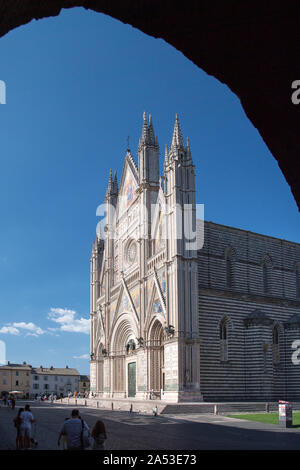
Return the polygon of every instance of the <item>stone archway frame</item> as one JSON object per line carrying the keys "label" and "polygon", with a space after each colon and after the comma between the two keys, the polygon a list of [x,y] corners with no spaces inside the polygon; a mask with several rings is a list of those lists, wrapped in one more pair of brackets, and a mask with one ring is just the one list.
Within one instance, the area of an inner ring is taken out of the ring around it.
{"label": "stone archway frame", "polygon": [[110,341],[109,339],[111,355],[113,355],[117,352],[121,352],[121,346],[125,346],[127,339],[133,334],[137,339],[139,336],[139,329],[138,324],[132,313],[125,312],[118,316],[118,317],[113,324],[111,328]]}
{"label": "stone archway frame", "polygon": [[300,62],[294,59],[298,56],[298,45],[300,4],[296,1],[284,2],[280,0],[265,1],[255,0],[213,2],[188,0],[184,2],[177,0],[151,1],[143,0],[136,2],[129,0],[24,0],[17,2],[13,0],[0,0],[1,19],[0,38],[11,30],[32,20],[59,15],[62,8],[84,7],[110,16],[134,27],[155,38],[161,38],[181,52],[196,65],[228,87],[238,97],[247,116],[259,133],[276,160],[289,185],[300,210],[300,167],[298,151],[300,145],[299,122],[300,105],[296,106],[292,101],[292,82],[300,79]]}
{"label": "stone archway frame", "polygon": [[[221,324],[225,321],[227,325],[227,335],[228,333],[227,342],[227,361],[229,361],[231,357],[231,352],[233,335],[234,331],[234,324],[231,316],[225,313],[219,319],[217,323],[217,333],[218,343],[221,349],[221,344],[220,337],[221,336],[219,336]],[[221,350],[220,349],[220,354],[221,352]]]}
{"label": "stone archway frame", "polygon": [[112,374],[111,381],[113,388],[112,392],[119,394],[121,393],[120,397],[126,397],[128,393],[128,370],[127,372],[128,362],[137,362],[135,361],[129,361],[125,351],[125,345],[129,338],[137,339],[139,330],[137,322],[133,313],[123,312],[116,320],[112,326],[110,338],[110,357],[113,361],[111,370]]}
{"label": "stone archway frame", "polygon": [[104,357],[102,351],[104,347],[104,343],[105,339],[104,337],[100,337],[97,342],[96,349],[95,347],[96,357],[96,388],[95,392],[98,394],[103,393],[104,383]]}
{"label": "stone archway frame", "polygon": [[[103,359],[104,357],[102,353],[103,348],[104,350],[105,338],[103,336],[101,337],[99,337],[98,341],[97,339],[96,349],[95,347],[96,356],[96,360],[99,360],[99,358]],[[102,344],[102,348],[101,346]]]}
{"label": "stone archway frame", "polygon": [[[149,342],[151,341],[151,337],[155,323],[159,323],[161,327],[163,333],[164,333],[164,329],[165,321],[164,317],[162,315],[156,314],[154,317],[149,320],[147,326],[146,324],[147,338],[147,342]],[[158,339],[157,337],[156,339]]]}

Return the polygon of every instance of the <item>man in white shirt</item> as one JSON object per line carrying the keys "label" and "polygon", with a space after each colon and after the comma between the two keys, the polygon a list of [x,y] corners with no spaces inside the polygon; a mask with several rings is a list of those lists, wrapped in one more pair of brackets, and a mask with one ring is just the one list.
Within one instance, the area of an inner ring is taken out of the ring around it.
{"label": "man in white shirt", "polygon": [[29,448],[30,446],[31,430],[31,424],[35,421],[32,412],[30,411],[30,407],[27,403],[27,405],[25,405],[25,409],[20,415],[20,422],[21,420],[20,429],[20,435],[23,439],[24,441],[24,445],[25,449]]}
{"label": "man in white shirt", "polygon": [[77,409],[74,409],[71,414],[71,418],[65,420],[58,439],[58,446],[60,446],[60,440],[62,436],[66,436],[67,442],[67,446],[68,450],[84,450],[82,439],[83,433],[89,433],[89,428],[85,421],[82,420]]}

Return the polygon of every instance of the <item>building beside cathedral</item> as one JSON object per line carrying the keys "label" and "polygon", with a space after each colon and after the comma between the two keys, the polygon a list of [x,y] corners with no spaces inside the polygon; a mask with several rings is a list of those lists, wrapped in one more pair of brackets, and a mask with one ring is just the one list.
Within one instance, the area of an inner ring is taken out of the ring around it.
{"label": "building beside cathedral", "polygon": [[138,149],[138,166],[128,149],[125,159],[120,184],[110,175],[105,200],[106,216],[104,229],[93,243],[91,262],[91,336],[90,389],[94,396],[106,398],[125,398],[149,399],[152,393],[166,401],[214,401],[300,399],[300,244],[210,222],[197,222],[196,215],[195,170],[188,139],[185,146],[177,115],[170,149],[166,145],[163,174],[159,175],[159,148],[151,117],[147,122],[145,114]]}

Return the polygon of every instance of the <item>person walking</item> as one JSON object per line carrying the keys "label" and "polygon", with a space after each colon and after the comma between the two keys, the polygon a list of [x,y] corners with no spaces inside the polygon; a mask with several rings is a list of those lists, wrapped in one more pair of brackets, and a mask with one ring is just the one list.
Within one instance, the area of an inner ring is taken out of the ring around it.
{"label": "person walking", "polygon": [[105,450],[105,441],[107,437],[105,426],[103,422],[99,420],[98,420],[94,426],[92,430],[91,435],[93,439],[92,450]]}
{"label": "person walking", "polygon": [[24,448],[29,450],[30,446],[31,434],[31,426],[35,421],[34,417],[32,413],[28,404],[26,404],[25,407],[24,412],[23,410],[20,414],[20,421],[21,419],[20,428],[20,433],[23,440]]}
{"label": "person walking", "polygon": [[85,437],[89,432],[89,428],[85,421],[83,421],[79,414],[79,410],[74,409],[71,414],[71,418],[67,419],[64,423],[59,435],[58,440],[58,446],[60,446],[60,441],[62,436],[66,436],[68,450],[84,450],[84,448],[88,446],[85,445]]}
{"label": "person walking", "polygon": [[16,402],[14,397],[12,397],[11,402],[11,407],[13,411],[15,408]]}
{"label": "person walking", "polygon": [[19,450],[23,448],[23,438],[22,438],[20,430],[21,422],[20,414],[24,411],[24,408],[20,408],[17,415],[14,419],[13,422],[17,432],[16,441],[16,449]]}

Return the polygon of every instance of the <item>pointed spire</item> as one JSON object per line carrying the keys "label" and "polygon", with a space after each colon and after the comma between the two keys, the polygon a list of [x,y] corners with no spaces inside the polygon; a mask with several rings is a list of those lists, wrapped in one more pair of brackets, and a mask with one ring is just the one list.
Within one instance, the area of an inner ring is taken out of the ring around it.
{"label": "pointed spire", "polygon": [[100,222],[97,226],[97,236],[96,241],[99,242],[102,238],[102,233],[101,224]]}
{"label": "pointed spire", "polygon": [[139,142],[139,147],[140,149],[143,145],[155,147],[158,147],[158,144],[157,137],[155,137],[153,124],[151,115],[149,115],[149,124],[147,123],[146,114],[144,111],[143,116],[143,122],[142,133]]}
{"label": "pointed spire", "polygon": [[165,167],[168,165],[169,161],[169,155],[168,146],[166,143],[165,148],[165,156],[164,163]]}
{"label": "pointed spire", "polygon": [[144,111],[143,116],[143,123],[142,132],[139,143],[139,146],[141,146],[148,143],[149,135],[148,127],[146,118],[146,114]]}
{"label": "pointed spire", "polygon": [[190,142],[188,137],[187,136],[186,151],[187,160],[190,160],[192,157],[191,158]]}
{"label": "pointed spire", "polygon": [[184,150],[184,145],[181,131],[179,123],[178,114],[176,114],[176,116],[173,134],[171,146],[171,150]]}
{"label": "pointed spire", "polygon": [[118,194],[118,186],[117,175],[117,171],[115,171],[113,185],[113,192],[116,194]]}
{"label": "pointed spire", "polygon": [[110,167],[109,178],[108,188],[111,189],[112,187],[112,171]]}
{"label": "pointed spire", "polygon": [[149,145],[155,145],[155,138],[153,125],[152,121],[152,117],[150,113],[149,118],[148,134],[149,138]]}
{"label": "pointed spire", "polygon": [[109,179],[106,195],[111,195],[111,194],[113,190],[112,172],[112,171],[110,168]]}

